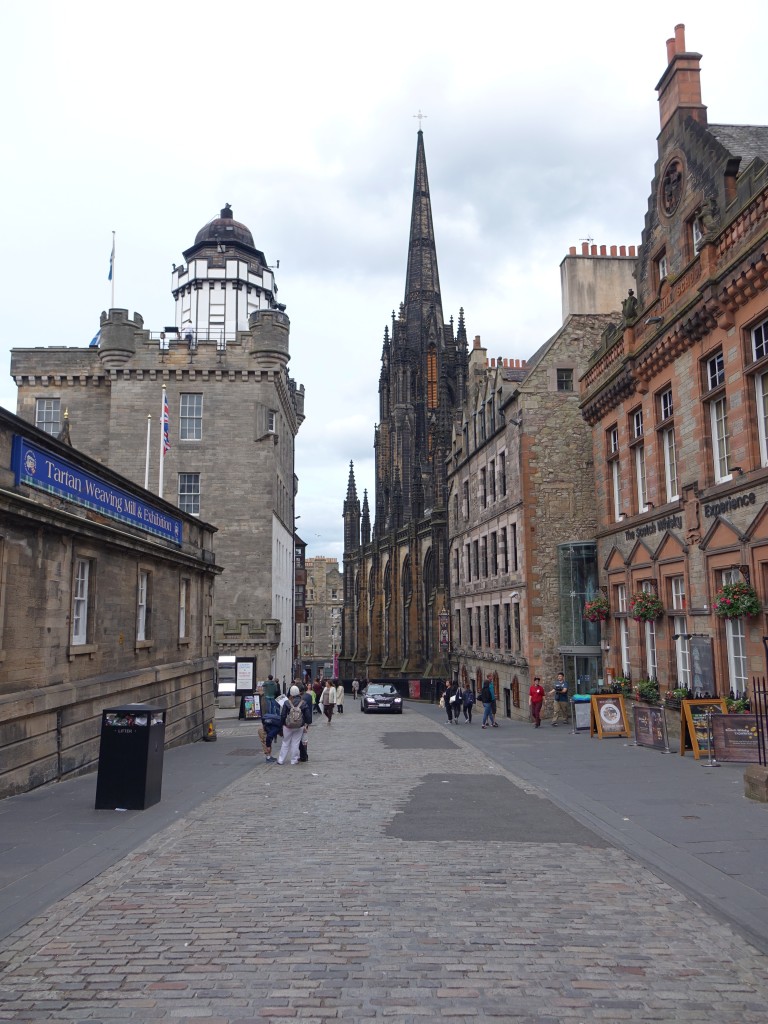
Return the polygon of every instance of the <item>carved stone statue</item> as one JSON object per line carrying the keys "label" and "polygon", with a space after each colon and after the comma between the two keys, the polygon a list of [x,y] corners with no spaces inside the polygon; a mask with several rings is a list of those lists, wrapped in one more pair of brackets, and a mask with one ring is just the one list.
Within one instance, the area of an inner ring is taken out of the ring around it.
{"label": "carved stone statue", "polygon": [[636,319],[638,311],[638,300],[634,293],[633,289],[630,288],[627,296],[622,303],[622,315],[624,322],[628,324]]}

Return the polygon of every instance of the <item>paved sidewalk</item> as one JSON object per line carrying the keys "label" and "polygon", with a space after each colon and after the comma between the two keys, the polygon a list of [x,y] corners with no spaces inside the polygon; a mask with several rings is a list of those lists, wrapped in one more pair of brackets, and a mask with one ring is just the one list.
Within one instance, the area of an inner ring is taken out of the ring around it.
{"label": "paved sidewalk", "polygon": [[[651,753],[552,729],[546,736],[510,722],[493,731],[443,725],[435,708],[409,706],[403,716],[362,716],[351,705],[332,725],[312,727],[309,764],[277,767],[255,757],[212,797],[182,810],[148,839],[14,931],[0,945],[0,1021],[165,1021],[234,1024],[290,1020],[305,1022],[392,1020],[510,1021],[525,1024],[676,1021],[703,1024],[763,1024],[768,996],[768,961],[739,935],[605,838],[604,813],[593,810],[598,832],[556,806],[588,786],[593,774],[603,785],[589,795],[600,809],[623,773],[628,790],[657,769]],[[185,758],[167,757],[163,804],[181,799],[208,770],[224,774],[218,760],[242,763],[249,722],[220,723],[218,743],[185,748]],[[2,836],[31,797],[0,803]],[[664,770],[681,771],[705,785],[705,770],[679,758]],[[37,836],[41,844],[52,834],[43,819]],[[547,785],[554,802],[537,787]]]}

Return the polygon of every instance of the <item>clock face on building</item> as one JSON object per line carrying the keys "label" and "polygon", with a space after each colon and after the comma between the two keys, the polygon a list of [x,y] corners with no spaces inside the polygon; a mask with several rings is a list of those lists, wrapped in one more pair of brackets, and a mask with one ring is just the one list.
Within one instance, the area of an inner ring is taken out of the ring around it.
{"label": "clock face on building", "polygon": [[667,216],[671,216],[679,206],[683,190],[683,166],[681,160],[675,157],[668,162],[662,176],[659,197],[659,204],[661,209]]}

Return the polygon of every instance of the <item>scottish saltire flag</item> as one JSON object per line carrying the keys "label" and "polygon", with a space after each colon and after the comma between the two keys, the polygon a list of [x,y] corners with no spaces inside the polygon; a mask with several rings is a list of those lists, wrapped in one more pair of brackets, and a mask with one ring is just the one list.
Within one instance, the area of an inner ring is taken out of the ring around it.
{"label": "scottish saltire flag", "polygon": [[113,237],[113,244],[110,257],[109,266],[108,280],[112,281],[113,277],[113,273],[115,253],[115,247],[114,234]]}
{"label": "scottish saltire flag", "polygon": [[169,437],[169,410],[167,393],[164,389],[163,394],[162,421],[162,451],[163,457],[171,447]]}
{"label": "scottish saltire flag", "polygon": [[100,328],[89,344],[89,347],[99,347],[101,333],[101,329]]}

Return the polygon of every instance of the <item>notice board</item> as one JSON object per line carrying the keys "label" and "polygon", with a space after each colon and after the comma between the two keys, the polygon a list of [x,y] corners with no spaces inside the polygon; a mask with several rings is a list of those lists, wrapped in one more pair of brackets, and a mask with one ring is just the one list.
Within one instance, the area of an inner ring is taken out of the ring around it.
{"label": "notice board", "polygon": [[707,716],[710,711],[726,714],[727,710],[725,700],[717,698],[704,698],[700,699],[683,700],[681,704],[681,728],[680,755],[684,757],[686,750],[693,750],[695,759],[699,759],[701,753],[710,754]]}
{"label": "notice board", "polygon": [[758,729],[757,716],[740,714],[712,716],[713,743],[716,759],[723,761],[759,763]]}
{"label": "notice board", "polygon": [[648,747],[659,750],[668,750],[665,711],[663,707],[657,706],[635,704],[633,708],[635,742],[639,746]]}
{"label": "notice board", "polygon": [[592,694],[591,702],[590,737],[596,732],[600,738],[630,736],[629,729],[623,698],[621,694],[602,695]]}

